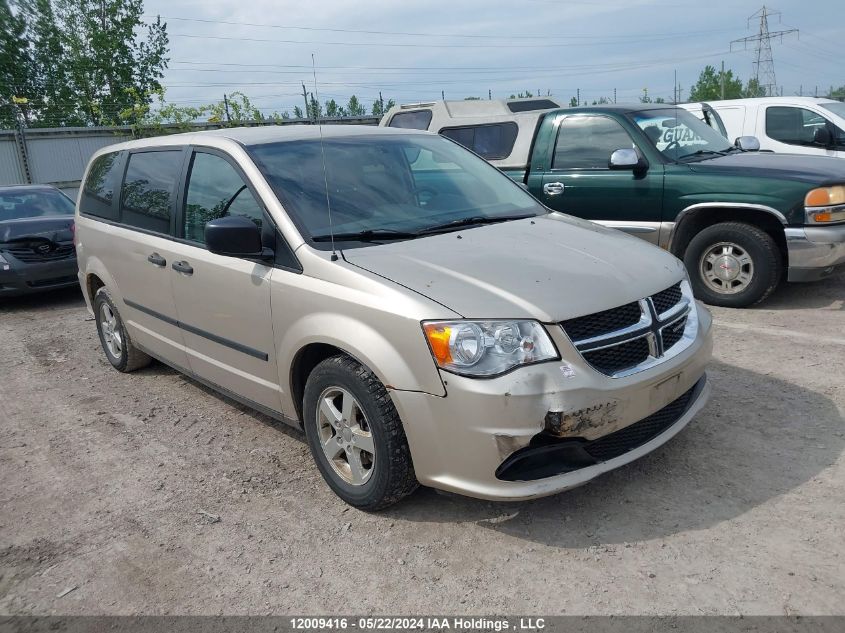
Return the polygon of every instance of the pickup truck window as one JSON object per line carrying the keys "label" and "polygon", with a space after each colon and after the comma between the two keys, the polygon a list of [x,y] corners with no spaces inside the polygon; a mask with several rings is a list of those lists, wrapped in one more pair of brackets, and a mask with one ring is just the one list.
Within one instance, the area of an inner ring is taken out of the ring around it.
{"label": "pickup truck window", "polygon": [[618,121],[602,116],[571,116],[561,120],[556,141],[552,169],[607,169],[610,157],[614,150],[633,147],[632,139]]}
{"label": "pickup truck window", "polygon": [[511,122],[442,128],[439,133],[470,149],[487,160],[494,160],[507,158],[512,151],[518,132],[518,124]]}
{"label": "pickup truck window", "polygon": [[825,118],[810,110],[798,107],[777,106],[766,108],[766,135],[775,140],[792,145],[813,145],[815,130],[826,126],[827,122]]}
{"label": "pickup truck window", "polygon": [[634,121],[643,131],[648,139],[663,155],[672,160],[686,160],[696,157],[706,158],[733,150],[725,137],[689,112],[679,108],[667,108],[656,110],[644,110],[631,115]]}
{"label": "pickup truck window", "polygon": [[407,129],[427,130],[432,118],[432,110],[416,110],[418,111],[400,112],[394,115],[389,123],[388,127]]}

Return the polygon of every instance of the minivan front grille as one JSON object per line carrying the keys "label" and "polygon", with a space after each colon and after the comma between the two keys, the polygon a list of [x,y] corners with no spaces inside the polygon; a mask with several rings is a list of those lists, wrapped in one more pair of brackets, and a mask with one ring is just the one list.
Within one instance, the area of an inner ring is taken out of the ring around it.
{"label": "minivan front grille", "polygon": [[[693,341],[698,324],[692,292],[688,282],[682,281],[646,298],[604,311],[563,321],[560,326],[586,361],[600,373],[616,378],[640,371],[661,362],[685,349]],[[681,344],[686,337],[687,344]]]}
{"label": "minivan front grille", "polygon": [[33,247],[29,246],[23,247],[19,246],[11,247],[7,247],[3,249],[19,261],[28,263],[52,261],[67,259],[75,256],[75,249],[72,244],[60,245],[51,245],[48,243],[39,243]]}
{"label": "minivan front grille", "polygon": [[635,301],[619,307],[565,321],[560,324],[572,340],[580,340],[598,336],[636,324],[641,319],[641,309],[639,303]]}

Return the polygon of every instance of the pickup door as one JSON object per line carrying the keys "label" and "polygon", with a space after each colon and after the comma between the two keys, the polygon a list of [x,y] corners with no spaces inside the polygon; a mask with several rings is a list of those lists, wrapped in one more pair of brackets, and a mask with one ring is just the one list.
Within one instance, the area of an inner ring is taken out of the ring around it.
{"label": "pickup door", "polygon": [[653,164],[644,169],[612,170],[608,166],[611,154],[617,149],[638,148],[630,134],[617,120],[605,115],[581,114],[562,114],[553,121],[545,121],[539,133],[545,139],[538,137],[528,181],[529,190],[550,208],[632,233],[657,244],[662,216],[664,169],[662,164]]}

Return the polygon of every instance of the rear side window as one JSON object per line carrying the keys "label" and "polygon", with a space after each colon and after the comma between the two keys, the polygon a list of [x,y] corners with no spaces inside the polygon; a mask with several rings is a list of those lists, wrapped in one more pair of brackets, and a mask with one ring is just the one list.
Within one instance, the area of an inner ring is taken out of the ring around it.
{"label": "rear side window", "polygon": [[773,139],[784,143],[796,145],[813,145],[816,129],[827,127],[827,122],[825,118],[805,108],[778,106],[766,108],[766,135]]}
{"label": "rear side window", "polygon": [[[566,118],[560,123],[552,167],[556,169],[608,169],[610,157],[615,150],[634,147],[630,137],[621,124],[607,117],[591,116],[572,116]],[[660,130],[655,127],[655,132],[659,138]],[[647,127],[644,131],[651,136],[650,131]]]}
{"label": "rear side window", "polygon": [[394,115],[389,123],[389,127],[407,129],[427,130],[432,118],[432,110],[417,110],[419,111],[401,112]]}
{"label": "rear side window", "polygon": [[233,166],[223,158],[212,154],[197,152],[193,158],[185,204],[184,223],[184,238],[196,242],[205,243],[204,229],[208,221],[226,216],[241,216],[249,218],[260,227],[263,221],[263,209]]}
{"label": "rear side window", "polygon": [[115,192],[119,184],[120,153],[112,152],[98,157],[92,163],[85,182],[80,194],[80,208],[81,212],[95,216],[115,220],[116,214],[114,202]]}
{"label": "rear side window", "polygon": [[176,184],[180,174],[183,156],[181,150],[139,152],[130,154],[122,189],[122,206],[121,221],[131,226],[160,233],[170,234]]}
{"label": "rear side window", "polygon": [[512,151],[518,132],[518,124],[511,122],[489,124],[448,128],[441,129],[440,134],[455,141],[473,151],[484,158],[489,160],[502,159],[508,157]]}
{"label": "rear side window", "polygon": [[510,111],[514,113],[547,109],[551,109],[559,107],[558,104],[553,101],[546,99],[536,99],[538,100],[521,101],[509,102],[507,105]]}

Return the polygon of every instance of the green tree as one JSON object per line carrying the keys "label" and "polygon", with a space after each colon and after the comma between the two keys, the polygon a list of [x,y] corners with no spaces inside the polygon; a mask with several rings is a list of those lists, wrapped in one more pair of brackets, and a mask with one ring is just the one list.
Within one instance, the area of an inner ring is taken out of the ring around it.
{"label": "green tree", "polygon": [[831,88],[829,97],[835,99],[841,99],[845,98],[845,85],[835,89]]}
{"label": "green tree", "polygon": [[27,124],[31,118],[31,110],[36,98],[36,77],[32,52],[26,40],[26,26],[22,17],[12,11],[7,0],[0,0],[0,65],[0,128],[6,129],[15,127],[19,110]]}
{"label": "green tree", "polygon": [[137,100],[147,94],[151,100],[161,87],[160,80],[167,65],[168,39],[165,26],[159,18],[145,26],[141,19],[144,12],[142,0],[19,0],[20,13],[27,25],[26,38],[31,42],[39,97],[36,104],[38,125],[92,125],[135,122],[131,117],[137,115]]}
{"label": "green tree", "polygon": [[349,99],[345,108],[346,115],[352,117],[360,117],[366,115],[366,107],[361,104],[357,97],[353,94]]}
{"label": "green tree", "polygon": [[331,99],[325,103],[325,112],[327,117],[337,117],[341,116],[341,110],[339,106],[334,99]]}
{"label": "green tree", "polygon": [[570,98],[569,105],[571,107],[575,107],[579,106],[579,104],[578,99],[574,96]]}
{"label": "green tree", "polygon": [[762,97],[767,96],[767,92],[765,87],[760,85],[759,81],[755,78],[751,78],[747,83],[742,96],[747,98]]}
{"label": "green tree", "polygon": [[395,100],[391,99],[385,102],[381,94],[379,98],[375,100],[371,109],[372,116],[383,116],[388,110],[396,105]]}
{"label": "green tree", "polygon": [[698,101],[709,101],[721,99],[722,91],[722,83],[724,83],[724,99],[742,98],[743,94],[743,85],[741,79],[734,77],[732,70],[724,70],[724,76],[711,65],[707,65],[700,73],[698,81],[692,87],[690,91],[689,100],[693,102]]}
{"label": "green tree", "polygon": [[531,91],[525,90],[527,91],[522,91],[516,94],[511,94],[509,98],[511,99],[522,98],[529,98],[534,96],[534,95]]}
{"label": "green tree", "polygon": [[308,104],[308,118],[314,120],[322,118],[323,114],[322,106],[315,98],[313,93],[310,93],[310,96]]}
{"label": "green tree", "polygon": [[305,118],[302,108],[298,106],[294,106],[293,117],[295,119],[301,119]]}

